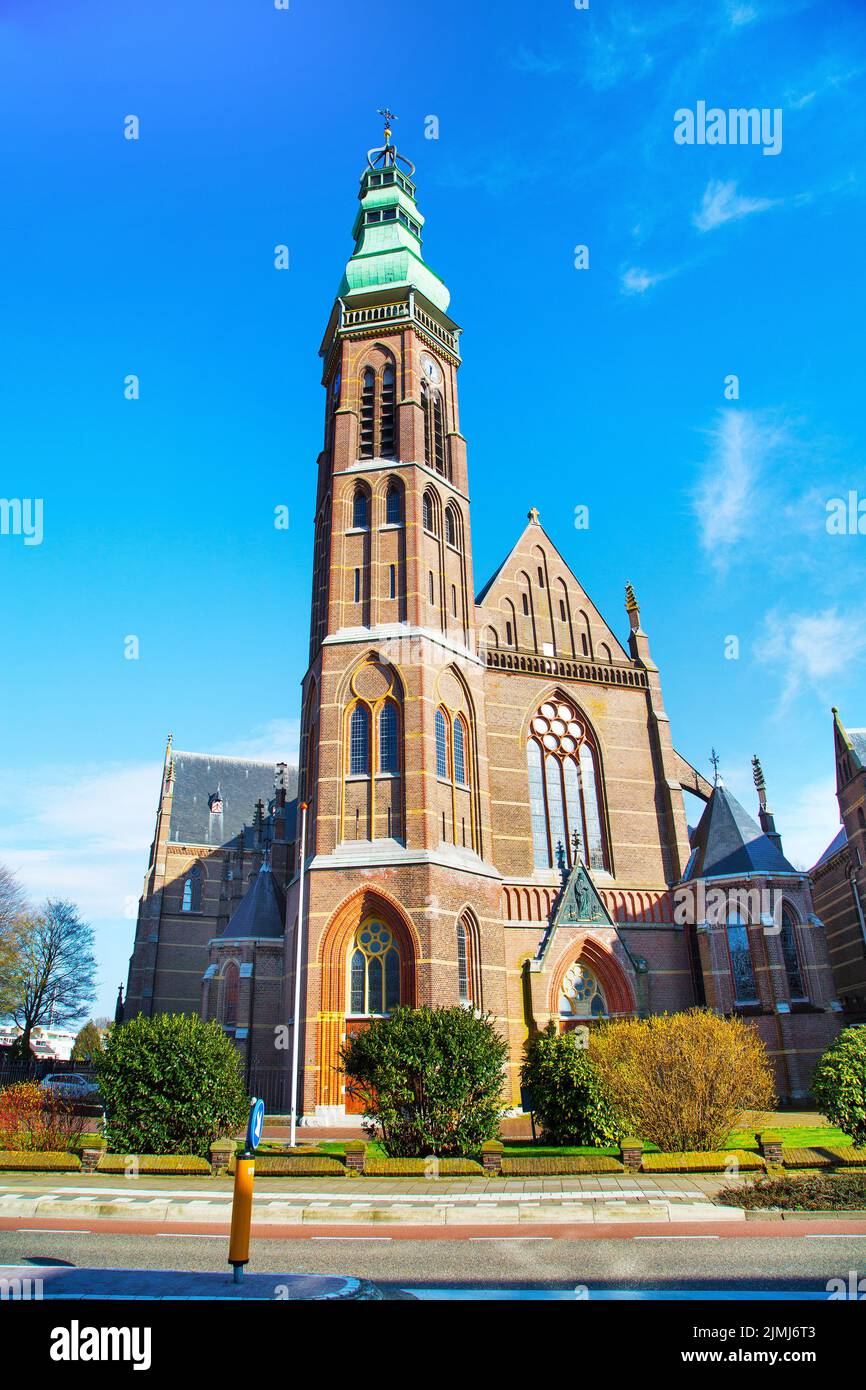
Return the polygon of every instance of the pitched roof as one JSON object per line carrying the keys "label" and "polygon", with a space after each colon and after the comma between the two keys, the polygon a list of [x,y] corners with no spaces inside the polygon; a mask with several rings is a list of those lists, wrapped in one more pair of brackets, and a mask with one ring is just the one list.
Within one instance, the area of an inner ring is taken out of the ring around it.
{"label": "pitched roof", "polygon": [[835,856],[847,843],[847,836],[845,826],[842,825],[834,838],[814,865],[813,870],[827,862]]}
{"label": "pitched roof", "polygon": [[554,557],[575,586],[581,606],[593,615],[598,625],[598,633],[609,646],[614,660],[629,660],[629,654],[605,620],[568,563],[538,520],[530,519],[513,546],[488,580],[476,595],[476,606],[493,608],[494,590],[499,579],[531,559],[531,550],[534,545],[543,544],[550,559]]}
{"label": "pitched roof", "polygon": [[254,877],[231,917],[223,933],[223,938],[240,938],[273,939],[283,936],[285,915],[285,903],[266,859]]}
{"label": "pitched roof", "polygon": [[[238,835],[252,818],[257,800],[261,798],[267,807],[274,795],[274,765],[268,762],[175,750],[172,754],[174,781],[169,841],[200,845],[223,845]],[[289,767],[287,779],[287,793],[292,796],[297,786],[297,768]],[[211,814],[211,799],[219,789],[223,808],[220,816]]]}
{"label": "pitched roof", "polygon": [[723,785],[716,785],[691,840],[692,854],[685,878],[691,880],[712,876],[733,876],[756,872],[772,872],[793,873],[797,872],[774,842]]}

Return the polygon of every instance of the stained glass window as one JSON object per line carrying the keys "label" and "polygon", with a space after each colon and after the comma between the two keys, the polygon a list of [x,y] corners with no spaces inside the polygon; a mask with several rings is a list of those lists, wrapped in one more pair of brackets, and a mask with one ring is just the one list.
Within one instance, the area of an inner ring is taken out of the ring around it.
{"label": "stained glass window", "polygon": [[781,935],[781,943],[791,1000],[802,1000],[806,998],[796,941],[794,920],[787,908],[783,908]]}
{"label": "stained glass window", "polygon": [[577,962],[566,972],[560,992],[560,1016],[566,1018],[598,1018],[607,1016],[607,1006],[602,989],[594,973],[587,967]]}
{"label": "stained glass window", "polygon": [[729,950],[731,961],[735,1002],[739,1004],[754,1004],[759,1002],[747,928],[742,922],[737,913],[728,921],[727,932]]}
{"label": "stained glass window", "polygon": [[541,706],[531,722],[527,751],[534,862],[538,868],[556,867],[558,860],[557,848],[561,843],[567,865],[572,866],[574,855],[574,833],[579,835],[580,859],[594,869],[608,868],[602,824],[600,791],[595,750],[575,706],[559,697]]}
{"label": "stained glass window", "polygon": [[349,1014],[372,1016],[386,1014],[399,1005],[401,990],[401,964],[399,951],[389,928],[377,920],[369,919],[357,930],[349,968]]}
{"label": "stained glass window", "polygon": [[360,488],[354,493],[353,506],[353,528],[366,528],[368,525],[368,498],[366,492]]}

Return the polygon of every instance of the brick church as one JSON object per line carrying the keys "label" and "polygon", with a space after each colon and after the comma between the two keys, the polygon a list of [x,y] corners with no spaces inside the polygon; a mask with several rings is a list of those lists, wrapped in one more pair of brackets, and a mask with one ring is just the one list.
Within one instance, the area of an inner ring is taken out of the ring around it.
{"label": "brick church", "polygon": [[[711,784],[676,751],[637,597],[626,584],[624,617],[610,627],[546,533],[535,508],[496,572],[480,589],[475,586],[466,445],[459,417],[460,328],[449,314],[449,291],[424,258],[412,163],[397,151],[387,129],[384,148],[370,151],[360,184],[355,241],[320,347],[326,408],[315,512],[309,664],[303,683],[298,768],[167,749],[158,812],[130,967],[125,1015],[184,1009],[218,1020],[235,1039],[250,1081],[272,1106],[287,1104],[301,860],[303,865],[301,1053],[304,1122],[333,1124],[358,1111],[340,1072],[344,1038],[400,1005],[457,1004],[493,1015],[511,1045],[504,1103],[520,1106],[519,1071],[526,1037],[552,1019],[561,1027],[701,1005],[753,1018],[774,1060],[781,1095],[804,1094],[816,1059],[838,1030],[837,1010],[823,927],[814,912],[808,878],[786,860],[756,762],[757,822],[716,778]],[[695,831],[687,827],[684,790],[706,803]]]}

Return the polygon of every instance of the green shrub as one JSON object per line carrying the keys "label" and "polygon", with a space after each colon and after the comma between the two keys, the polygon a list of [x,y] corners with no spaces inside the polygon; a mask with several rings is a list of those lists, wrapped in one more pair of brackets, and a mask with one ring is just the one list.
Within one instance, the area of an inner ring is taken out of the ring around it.
{"label": "green shrub", "polygon": [[489,1017],[478,1018],[468,1010],[458,1006],[450,1008],[399,1008],[388,1018],[376,1021],[349,1041],[342,1053],[349,1093],[362,1101],[369,1135],[380,1133],[382,1148],[391,1157],[424,1157],[432,1152],[444,1156],[477,1152],[481,1144],[498,1132],[504,1065],[509,1049]]}
{"label": "green shrub", "polygon": [[249,1109],[240,1068],[240,1058],[233,1044],[216,1022],[203,1023],[196,1016],[160,1014],[148,1018],[141,1015],[113,1029],[95,1063],[106,1112],[105,1137],[111,1152],[163,1155],[193,1154],[207,1159],[210,1145],[216,1138],[234,1134],[243,1127]]}
{"label": "green shrub", "polygon": [[616,1141],[623,1130],[614,1109],[609,1090],[587,1050],[576,1045],[577,1035],[569,1032],[558,1033],[552,1020],[546,1030],[529,1039],[521,1075],[522,1085],[531,1092],[533,1111],[541,1126],[545,1141],[561,1145],[594,1146],[602,1147]]}
{"label": "green shrub", "polygon": [[606,1023],[590,1031],[590,1054],[605,1079],[615,1108],[629,1129],[664,1151],[682,1152],[720,1150],[743,1110],[770,1110],[775,1103],[772,1067],[756,1028],[740,1018],[725,1018],[707,1009],[694,1009],[684,1012]]}
{"label": "green shrub", "polygon": [[623,1164],[612,1157],[597,1156],[558,1155],[560,1156],[535,1156],[503,1157],[501,1171],[503,1176],[542,1176],[562,1174],[572,1174],[623,1173]]}
{"label": "green shrub", "polygon": [[833,1177],[818,1173],[809,1175],[760,1178],[750,1183],[723,1189],[714,1199],[718,1204],[739,1207],[749,1210],[775,1208],[786,1210],[866,1210],[866,1175],[845,1174]]}
{"label": "green shrub", "polygon": [[69,1152],[23,1151],[0,1150],[0,1171],[80,1171],[81,1166],[80,1159]]}
{"label": "green shrub", "polygon": [[643,1154],[642,1171],[647,1173],[660,1172],[726,1172],[733,1159],[736,1161],[736,1168],[740,1171],[764,1171],[764,1160],[754,1152],[744,1151],[689,1151],[691,1152]]}
{"label": "green shrub", "polygon": [[816,1102],[824,1116],[851,1138],[855,1147],[866,1147],[866,1027],[850,1027],[843,1030],[818,1062],[812,1077],[812,1091]]}

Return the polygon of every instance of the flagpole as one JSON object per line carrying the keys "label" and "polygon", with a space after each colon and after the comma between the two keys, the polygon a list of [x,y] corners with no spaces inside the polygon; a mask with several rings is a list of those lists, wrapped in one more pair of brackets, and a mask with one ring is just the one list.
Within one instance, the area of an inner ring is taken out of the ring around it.
{"label": "flagpole", "polygon": [[292,1068],[290,1136],[290,1146],[294,1147],[296,1139],[297,1100],[299,1076],[299,1037],[301,1029],[301,979],[304,899],[307,803],[300,803],[301,818],[298,912],[296,930],[296,945]]}

